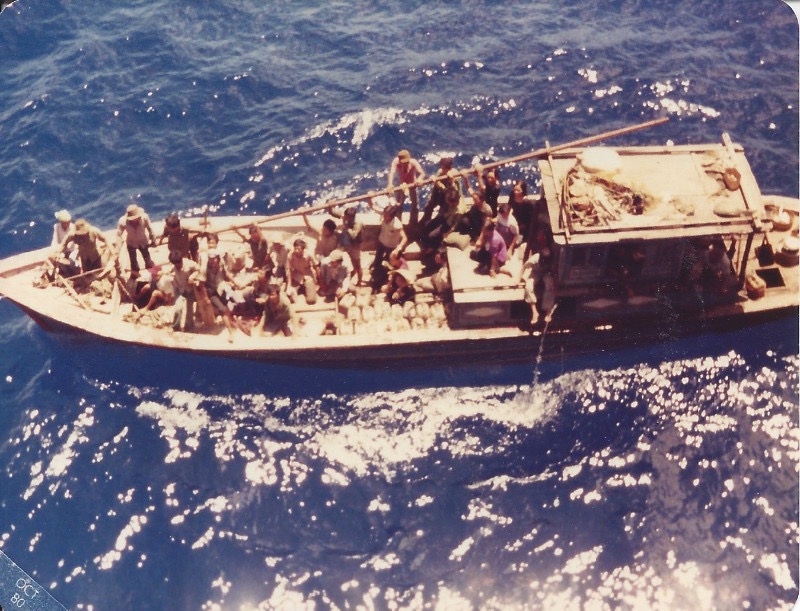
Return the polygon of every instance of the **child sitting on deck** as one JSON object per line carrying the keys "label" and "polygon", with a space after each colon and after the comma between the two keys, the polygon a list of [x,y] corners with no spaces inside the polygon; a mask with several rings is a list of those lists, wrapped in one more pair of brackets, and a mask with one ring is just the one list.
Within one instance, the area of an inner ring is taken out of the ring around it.
{"label": "child sitting on deck", "polygon": [[476,248],[470,253],[470,257],[479,263],[476,272],[480,274],[487,274],[494,278],[499,272],[511,276],[510,272],[503,268],[508,259],[508,253],[505,241],[501,235],[496,231],[496,223],[490,220],[485,223],[482,231],[476,243]]}

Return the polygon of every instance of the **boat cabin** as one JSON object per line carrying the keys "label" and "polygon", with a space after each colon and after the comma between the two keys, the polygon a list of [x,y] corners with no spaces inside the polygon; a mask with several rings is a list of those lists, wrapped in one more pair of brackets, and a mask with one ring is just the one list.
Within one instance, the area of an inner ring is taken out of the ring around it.
{"label": "boat cabin", "polygon": [[542,193],[537,220],[545,224],[554,258],[559,301],[570,300],[587,310],[609,308],[617,295],[623,297],[627,308],[656,300],[668,287],[677,294],[689,292],[690,284],[699,282],[697,264],[718,257],[728,260],[737,291],[744,283],[747,260],[755,234],[763,232],[764,209],[761,194],[743,150],[727,140],[723,145],[575,149],[559,151],[541,160]]}

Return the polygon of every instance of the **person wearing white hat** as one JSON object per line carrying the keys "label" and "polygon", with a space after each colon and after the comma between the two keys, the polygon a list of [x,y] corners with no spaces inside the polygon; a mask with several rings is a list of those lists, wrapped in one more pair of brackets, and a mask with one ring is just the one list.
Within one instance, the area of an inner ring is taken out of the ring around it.
{"label": "person wearing white hat", "polygon": [[55,213],[55,217],[58,222],[53,225],[53,236],[51,242],[52,247],[58,247],[63,241],[73,226],[71,214],[66,209],[62,209]]}
{"label": "person wearing white hat", "polygon": [[137,250],[141,253],[146,267],[151,269],[154,265],[149,253],[149,246],[155,246],[156,237],[153,231],[149,217],[142,208],[132,202],[127,208],[126,214],[121,217],[118,224],[117,238],[119,242],[118,252],[121,248],[121,239],[124,232],[126,236],[126,244],[129,255],[131,272],[139,272],[139,267],[137,256]]}
{"label": "person wearing white hat", "polygon": [[319,294],[325,297],[329,300],[336,298],[341,299],[350,289],[350,278],[351,270],[345,264],[346,253],[340,249],[336,249],[331,253],[329,257],[322,262],[319,273]]}

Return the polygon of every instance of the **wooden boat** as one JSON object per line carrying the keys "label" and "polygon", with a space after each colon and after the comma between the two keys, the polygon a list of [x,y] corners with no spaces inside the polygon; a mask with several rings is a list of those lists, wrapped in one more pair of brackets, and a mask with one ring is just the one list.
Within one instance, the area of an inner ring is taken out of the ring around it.
{"label": "wooden boat", "polygon": [[[451,245],[447,250],[451,290],[441,294],[420,290],[414,308],[379,316],[369,289],[357,289],[346,307],[337,300],[308,305],[301,300],[295,306],[302,323],[294,337],[249,335],[236,331],[231,339],[219,319],[190,333],[171,330],[169,305],[146,314],[115,293],[97,296],[69,278],[37,287],[49,247],[0,260],[0,292],[47,330],[74,333],[110,341],[206,354],[277,362],[338,367],[373,367],[396,363],[407,365],[516,362],[549,355],[605,350],[645,342],[660,342],[713,330],[737,329],[779,317],[798,315],[798,216],[800,204],[796,198],[762,195],[742,148],[725,137],[721,144],[621,148],[566,146],[543,149],[526,156],[539,159],[543,190],[533,205],[544,237],[535,248],[550,252],[550,266],[543,272],[552,282],[539,285],[539,303],[549,302],[537,318],[529,303],[532,288],[519,280],[524,262],[515,255],[507,265],[510,275],[479,275],[467,251]],[[269,241],[288,241],[310,231],[296,211],[267,217],[182,218],[182,226],[196,233],[218,232],[221,249],[233,253],[243,245],[233,228],[257,222]],[[368,269],[376,242],[379,215],[364,211],[358,215],[365,226],[363,269]],[[727,283],[710,277],[702,263],[723,247]],[[155,263],[168,266],[166,245],[151,250]],[[412,273],[422,269],[411,248],[408,252]],[[325,214],[308,216],[311,226],[319,230]],[[325,212],[326,205],[305,212]]]}

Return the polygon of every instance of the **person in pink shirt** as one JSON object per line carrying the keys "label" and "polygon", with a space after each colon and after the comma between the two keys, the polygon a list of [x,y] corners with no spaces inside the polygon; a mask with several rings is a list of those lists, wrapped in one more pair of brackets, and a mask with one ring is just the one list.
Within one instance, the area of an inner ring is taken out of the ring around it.
{"label": "person in pink shirt", "polygon": [[505,241],[502,236],[496,229],[496,225],[494,221],[490,220],[485,223],[481,234],[476,243],[476,247],[469,256],[479,263],[477,273],[487,274],[494,278],[499,272],[511,276],[510,272],[502,268],[508,260],[508,252]]}
{"label": "person in pink shirt", "polygon": [[387,190],[393,190],[395,186],[395,177],[399,178],[399,189],[394,191],[394,195],[398,204],[403,205],[407,194],[411,202],[410,219],[410,224],[415,227],[418,223],[419,215],[419,208],[417,188],[417,184],[425,179],[425,173],[419,162],[411,157],[410,151],[404,149],[400,151],[391,163],[387,180]]}

